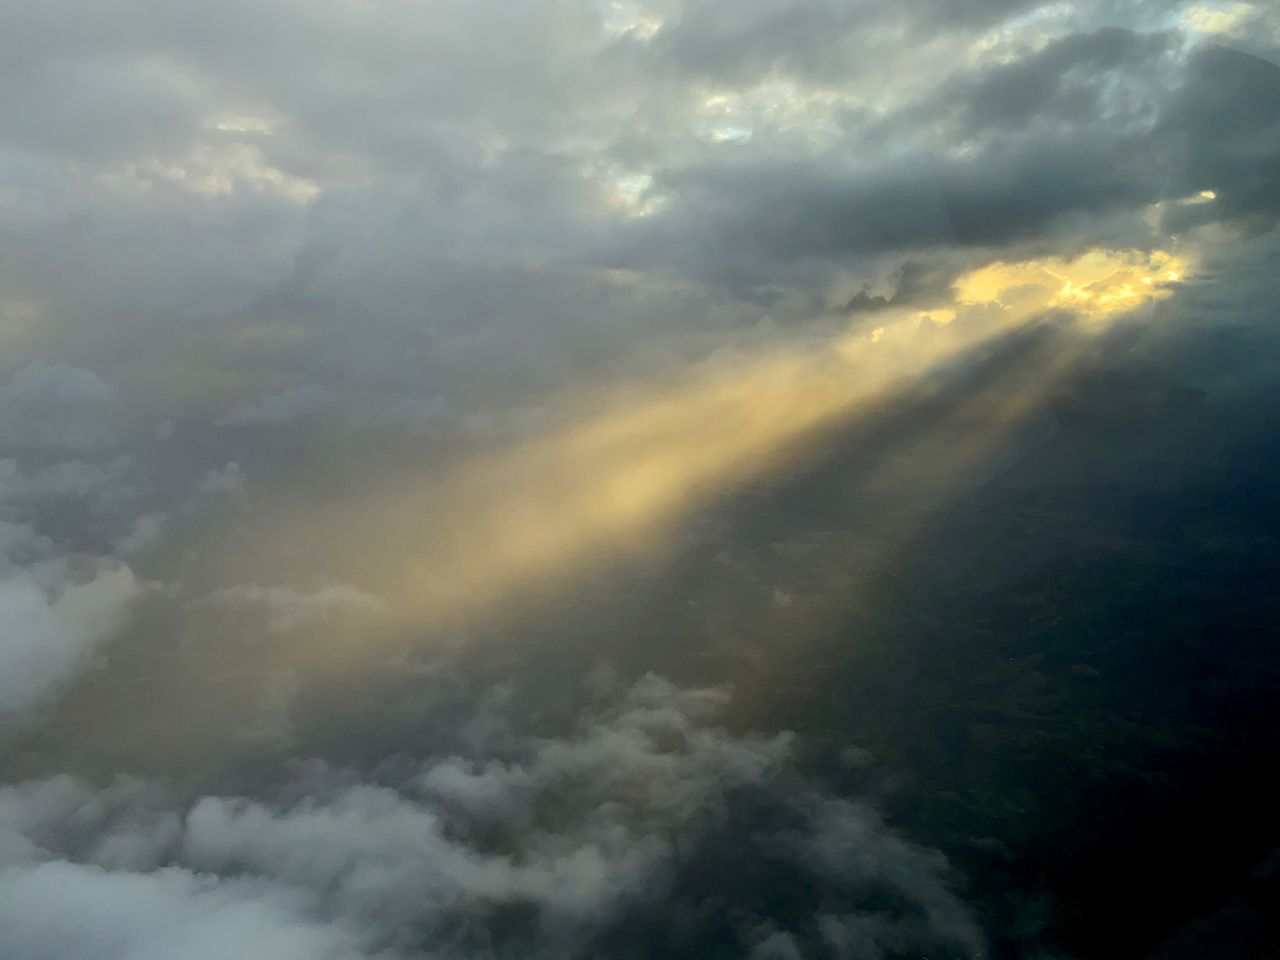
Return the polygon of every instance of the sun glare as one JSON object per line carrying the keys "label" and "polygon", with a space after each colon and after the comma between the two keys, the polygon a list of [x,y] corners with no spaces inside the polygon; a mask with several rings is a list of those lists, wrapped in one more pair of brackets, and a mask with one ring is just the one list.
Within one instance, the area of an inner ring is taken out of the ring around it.
{"label": "sun glare", "polygon": [[824,344],[780,347],[752,359],[699,367],[677,382],[614,390],[605,395],[567,401],[544,435],[426,477],[325,518],[309,517],[290,534],[292,555],[356,554],[373,581],[389,586],[391,607],[410,620],[487,608],[603,554],[618,555],[660,544],[692,507],[780,465],[793,445],[819,430],[850,419],[976,346],[1013,331],[1048,310],[1071,310],[1093,327],[1147,302],[1166,297],[1188,268],[1183,260],[1167,252],[1098,250],[1075,257],[992,263],[957,278],[951,302],[877,315],[876,323]]}
{"label": "sun glare", "polygon": [[999,261],[962,276],[954,286],[957,298],[964,304],[994,304],[1009,311],[1067,309],[1088,322],[1110,318],[1148,302],[1168,298],[1176,284],[1181,283],[1189,268],[1185,259],[1163,250],[1148,252],[1095,249],[1074,258],[1043,258],[1013,263]]}

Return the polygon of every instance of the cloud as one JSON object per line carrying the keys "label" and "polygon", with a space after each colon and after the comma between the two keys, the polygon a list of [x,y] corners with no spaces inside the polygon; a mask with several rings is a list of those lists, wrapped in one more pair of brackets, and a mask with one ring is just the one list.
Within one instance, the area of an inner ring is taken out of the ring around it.
{"label": "cloud", "polygon": [[996,129],[1022,129],[1033,122],[1041,126],[1109,123],[1132,123],[1141,117],[1135,110],[1143,101],[1132,102],[1124,93],[1143,94],[1142,85],[1161,73],[1162,59],[1172,54],[1177,37],[1173,32],[1144,33],[1112,27],[1058,37],[1027,56],[998,64],[972,77],[942,101],[960,104],[968,133],[989,133]]}
{"label": "cloud", "polygon": [[0,501],[35,501],[51,499],[76,499],[95,498],[103,507],[141,498],[147,487],[133,474],[134,464],[129,456],[122,455],[102,464],[78,460],[54,462],[29,474],[22,471],[14,458],[0,459]]}
{"label": "cloud", "polygon": [[301,591],[285,586],[265,586],[253,584],[222,588],[209,595],[212,602],[222,605],[260,608],[266,611],[268,632],[283,633],[329,619],[334,614],[376,613],[383,608],[383,602],[376,596],[346,584],[331,584],[314,591]]}
{"label": "cloud", "polygon": [[0,405],[22,408],[36,407],[44,404],[65,405],[78,407],[98,405],[111,402],[114,392],[105,380],[91,371],[68,364],[39,361],[31,363],[17,371],[0,393]]}
{"label": "cloud", "polygon": [[[424,378],[459,417],[493,406],[534,404],[567,381],[697,356],[763,318],[796,322],[824,309],[823,293],[840,273],[888,256],[933,261],[952,246],[998,246],[1005,260],[1050,234],[1068,244],[1100,242],[1095,220],[1145,234],[1144,206],[1226,180],[1223,204],[1197,214],[1235,216],[1265,191],[1270,146],[1201,134],[1202,110],[1175,106],[1220,66],[1191,56],[1179,12],[1153,4],[869,3],[847,11],[818,0],[777,4],[658,0],[608,7],[554,4],[521,12],[488,1],[379,17],[291,3],[223,4],[202,37],[141,0],[111,18],[84,4],[75,29],[13,3],[8,62],[27,63],[22,96],[7,106],[5,175],[15,184],[0,282],[44,318],[18,346],[36,358],[74,342],[157,391],[197,394],[232,423],[285,423],[322,412],[321,387],[334,375],[413,396]],[[122,339],[147,344],[147,362],[102,347]],[[1265,89],[1248,82],[1230,104],[1266,104]],[[1183,136],[1202,156],[1184,170]]]}
{"label": "cloud", "polygon": [[[373,781],[317,765],[273,797],[200,796],[182,802],[160,784],[128,780],[100,789],[64,776],[0,789],[0,907],[13,960],[49,956],[133,959],[180,948],[187,957],[233,944],[241,955],[330,957],[487,956],[606,956],[705,948],[715,941],[761,950],[761,928],[807,952],[836,936],[886,952],[937,949],[939,956],[980,956],[983,942],[941,856],[896,836],[870,809],[834,800],[793,771],[789,737],[734,737],[713,723],[726,698],[722,690],[683,690],[650,675],[613,702],[600,701],[568,735],[548,739],[522,732],[509,720],[494,727],[482,752],[432,757]],[[813,901],[771,913],[763,890],[741,882],[741,859],[764,856],[804,885]],[[751,810],[754,826],[744,833],[736,818]],[[65,916],[68,890],[75,893],[74,917]]]}
{"label": "cloud", "polygon": [[13,568],[17,559],[21,557],[39,556],[53,545],[38,535],[29,524],[16,523],[0,518],[0,573],[8,574]]}
{"label": "cloud", "polygon": [[1215,191],[1215,202],[1203,213],[1249,221],[1260,227],[1271,227],[1280,216],[1280,170],[1275,158],[1280,157],[1280,65],[1249,54],[1217,45],[1199,48],[1188,64],[1186,81],[1175,94],[1163,123],[1163,133],[1184,153],[1186,166],[1183,193],[1188,195],[1204,189]]}
{"label": "cloud", "polygon": [[389,421],[403,425],[415,433],[427,433],[442,425],[450,416],[451,411],[446,400],[438,395],[429,396],[405,396],[397,398],[388,405],[386,416]]}
{"label": "cloud", "polygon": [[161,538],[167,517],[163,512],[145,513],[136,518],[127,533],[118,539],[115,546],[117,553],[126,556],[143,551],[155,544]]}
{"label": "cloud", "polygon": [[127,566],[107,566],[85,580],[75,580],[57,568],[46,567],[0,572],[0,621],[5,624],[4,642],[0,646],[0,715],[20,715],[41,704],[87,663],[98,644],[112,636],[125,621],[130,603],[141,593],[141,587]]}
{"label": "cloud", "polygon": [[[127,524],[151,489],[131,456],[122,454],[102,461],[63,460],[59,443],[43,450],[40,435],[26,435],[34,444],[19,441],[36,466],[24,470],[16,458],[0,459],[0,657],[0,724],[6,735],[30,722],[35,714],[55,701],[58,694],[92,664],[95,652],[127,624],[133,604],[146,588],[129,566],[102,554],[102,533],[123,520]],[[114,393],[105,381],[90,372],[58,363],[25,366],[0,393],[0,418],[15,412],[14,422],[26,432],[35,422],[47,427],[57,418],[82,441],[92,434],[75,434],[78,428],[94,422],[81,416],[110,401]],[[94,444],[107,436],[93,432]]]}
{"label": "cloud", "polygon": [[201,480],[196,489],[200,494],[243,496],[245,489],[245,474],[238,462],[230,461],[222,467],[213,469]]}
{"label": "cloud", "polygon": [[[790,264],[807,259],[827,260],[951,245],[999,246],[1043,233],[1065,216],[1140,208],[1160,197],[1160,184],[1151,179],[1149,168],[1137,169],[1138,142],[1101,130],[1096,136],[1079,137],[1048,134],[1031,142],[996,142],[970,157],[894,159],[868,169],[842,170],[823,159],[768,161],[725,168],[715,165],[667,171],[661,181],[682,199],[669,216],[658,215],[635,228],[626,256],[662,256],[665,263],[685,262],[702,269],[706,259],[689,261],[694,245],[725,252],[726,261],[712,265],[734,282],[761,270],[778,276]],[[1091,172],[1086,178],[1071,174],[1080,169]]]}
{"label": "cloud", "polygon": [[0,440],[11,446],[59,447],[77,449],[99,446],[110,437],[111,407],[115,398],[114,388],[95,372],[66,363],[39,360],[28,364],[15,372],[0,389]]}
{"label": "cloud", "polygon": [[[1078,355],[1112,349],[1103,332],[1146,317],[1164,329],[1254,322],[1270,296],[1280,203],[1276,15],[1268,4],[991,0],[617,0],[440,0],[429,5],[224,0],[192,18],[170,3],[0,0],[0,312],[0,625],[0,712],[25,732],[16,769],[105,771],[128,764],[175,773],[173,786],[42,779],[0,794],[0,923],[18,956],[148,958],[173,952],[316,957],[480,956],[979,956],[983,940],[942,856],[906,841],[875,809],[803,777],[788,738],[734,734],[716,726],[724,692],[681,690],[652,677],[558,729],[551,694],[526,715],[506,700],[397,726],[393,747],[367,733],[410,701],[454,695],[420,681],[426,672],[466,683],[491,658],[518,684],[551,608],[595,611],[594,586],[636,558],[703,535],[706,518],[738,509],[736,494],[793,472],[839,428],[865,426],[875,445],[855,467],[879,497],[914,497],[911,517],[933,514],[1009,445]],[[947,400],[963,373],[974,389],[918,439],[883,410],[917,388]],[[763,577],[745,593],[795,624],[818,604],[789,568]],[[986,356],[1052,326],[1057,355],[988,380]],[[277,771],[269,758],[319,743],[329,762]],[[363,690],[363,674],[412,646],[385,689]],[[131,624],[143,579],[176,585]],[[131,622],[127,658],[98,655]],[[472,652],[455,660],[429,641],[444,636]]]}
{"label": "cloud", "polygon": [[217,420],[219,426],[272,426],[289,424],[313,416],[330,408],[334,402],[332,394],[323,387],[311,383],[290,388],[254,403],[244,403]]}
{"label": "cloud", "polygon": [[6,949],[15,960],[55,956],[69,960],[137,960],[179,952],[192,960],[211,960],[231,954],[251,960],[353,960],[360,956],[342,930],[310,921],[303,910],[280,891],[252,882],[210,878],[176,868],[143,875],[105,872],[97,868],[62,862],[49,862],[25,869],[0,869],[0,913],[6,932]]}

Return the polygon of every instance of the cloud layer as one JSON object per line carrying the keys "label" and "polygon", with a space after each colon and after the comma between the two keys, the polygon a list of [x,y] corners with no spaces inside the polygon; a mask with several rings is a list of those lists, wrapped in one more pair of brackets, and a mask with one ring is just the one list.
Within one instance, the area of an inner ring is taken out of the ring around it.
{"label": "cloud layer", "polygon": [[[683,690],[651,675],[579,719],[576,731],[556,739],[527,735],[491,712],[468,753],[393,764],[369,779],[321,765],[308,768],[268,797],[202,796],[179,801],[161,784],[126,779],[100,789],[64,776],[0,789],[0,913],[14,960],[52,956],[133,960],[179,950],[186,956],[325,957],[631,956],[663,951],[692,956],[732,948],[741,956],[899,956],[925,949],[953,957],[979,957],[983,941],[942,856],[901,839],[868,807],[832,797],[796,775],[788,737],[734,738],[713,724],[725,694],[715,690]],[[739,872],[744,861],[764,860],[802,895],[771,909],[760,904],[762,878],[746,879]]]}
{"label": "cloud layer", "polygon": [[[126,373],[149,400],[220,405],[224,424],[284,424],[315,416],[355,389],[438,397],[461,417],[519,403],[585,372],[595,379],[697,356],[761,321],[811,321],[904,260],[945,274],[1025,245],[1155,247],[1147,211],[1206,190],[1216,198],[1194,212],[1198,222],[1271,224],[1276,216],[1277,83],[1275,19],[1262,4],[1224,13],[1192,4],[863,4],[854,12],[813,0],[775,6],[693,2],[551,3],[528,8],[485,2],[395,12],[275,1],[186,15],[141,1],[108,17],[91,4],[52,16],[12,3],[5,40],[19,95],[5,110],[4,178],[21,186],[3,208],[8,355],[42,362],[11,390],[60,374],[48,347],[79,342],[73,353]],[[146,341],[149,362],[121,345]]]}

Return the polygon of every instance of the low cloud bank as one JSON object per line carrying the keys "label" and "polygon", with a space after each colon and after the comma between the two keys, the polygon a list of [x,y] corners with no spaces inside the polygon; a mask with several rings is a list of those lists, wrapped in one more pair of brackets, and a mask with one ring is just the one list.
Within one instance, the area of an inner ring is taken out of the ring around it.
{"label": "low cloud bank", "polygon": [[566,737],[544,738],[523,733],[491,705],[464,728],[469,749],[413,762],[391,761],[366,775],[310,764],[269,795],[182,797],[165,784],[131,779],[100,788],[63,776],[0,790],[0,921],[13,960],[46,957],[134,960],[180,949],[185,957],[302,958],[709,955],[872,957],[981,957],[983,937],[953,887],[944,857],[898,836],[869,807],[835,798],[796,772],[789,736],[734,736],[714,724],[724,691],[683,689],[650,675],[584,714]]}
{"label": "low cloud bank", "polygon": [[0,673],[0,724],[15,719],[40,706],[89,661],[97,645],[117,631],[142,588],[129,567],[112,560],[59,556],[52,543],[36,534],[30,526],[0,520]]}

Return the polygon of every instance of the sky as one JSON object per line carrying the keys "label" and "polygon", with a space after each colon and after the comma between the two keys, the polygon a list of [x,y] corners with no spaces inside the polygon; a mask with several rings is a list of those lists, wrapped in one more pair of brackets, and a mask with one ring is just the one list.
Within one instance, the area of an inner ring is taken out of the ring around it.
{"label": "sky", "polygon": [[[858,461],[867,488],[885,497],[875,534],[887,542],[919,530],[1050,430],[1044,407],[1084,365],[1250,333],[1254,365],[1224,378],[1183,351],[1177,369],[1194,386],[1234,397],[1273,377],[1271,329],[1280,198],[1280,10],[1265,2],[942,0],[236,0],[0,3],[0,378],[0,755],[0,921],[7,958],[481,958],[684,955],[796,958],[991,957],[991,934],[949,857],[888,820],[877,802],[812,775],[804,733],[735,725],[733,675],[675,678],[661,656],[616,669],[602,647],[558,675],[559,691],[520,692],[558,616],[669,564],[746,493],[801,470],[851,431],[887,424],[880,452]],[[893,412],[922,397],[946,408],[924,433]],[[836,597],[801,598],[812,624],[830,621]],[[762,587],[771,610],[794,605],[795,586]]]}

